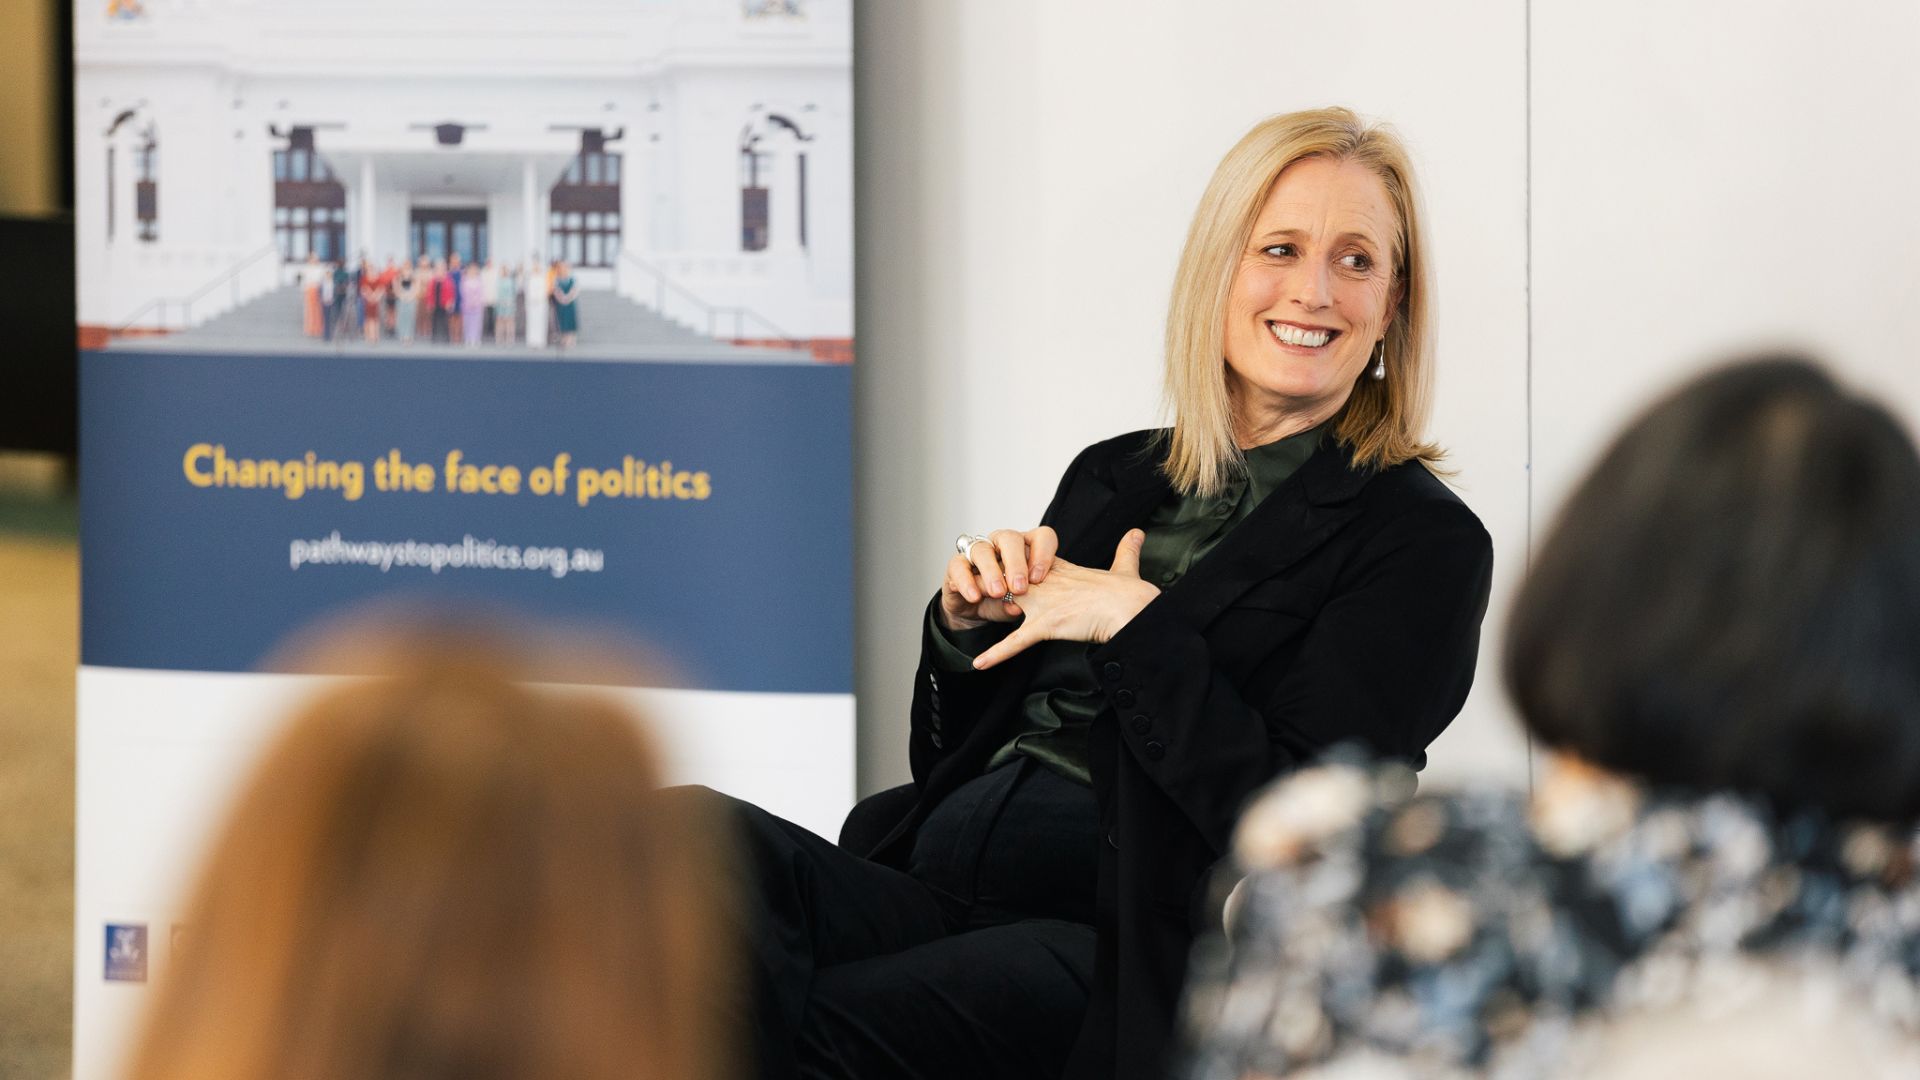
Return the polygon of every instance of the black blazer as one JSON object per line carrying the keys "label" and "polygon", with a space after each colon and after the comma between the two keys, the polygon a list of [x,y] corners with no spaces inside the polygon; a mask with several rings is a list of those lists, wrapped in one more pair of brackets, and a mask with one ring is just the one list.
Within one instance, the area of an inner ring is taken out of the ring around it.
{"label": "black blazer", "polygon": [[[1069,1072],[1070,1077],[1164,1076],[1194,923],[1210,867],[1226,853],[1237,816],[1255,791],[1337,743],[1358,742],[1377,754],[1421,766],[1425,749],[1457,713],[1470,689],[1491,576],[1491,541],[1476,516],[1420,463],[1378,471],[1354,469],[1349,454],[1330,440],[1201,560],[1090,656],[1108,703],[1089,733],[1089,764],[1105,841],[1100,862],[1095,987]],[[910,763],[920,797],[870,856],[900,866],[928,809],[973,776],[1018,729],[1036,654],[1032,650],[988,672],[940,672],[925,641],[911,710]],[[1083,566],[1106,567],[1120,538],[1172,494],[1163,473],[1164,442],[1145,430],[1096,444],[1074,459],[1043,519],[1060,535],[1062,556]]]}

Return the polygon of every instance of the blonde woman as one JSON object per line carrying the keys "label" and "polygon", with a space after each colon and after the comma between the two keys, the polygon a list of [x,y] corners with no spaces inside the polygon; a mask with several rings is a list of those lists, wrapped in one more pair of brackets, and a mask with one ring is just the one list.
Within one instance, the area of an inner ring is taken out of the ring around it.
{"label": "blonde woman", "polygon": [[536,688],[512,680],[522,657],[493,644],[435,636],[381,643],[357,656],[330,658],[325,669],[365,671],[374,677],[339,684],[308,706],[271,750],[234,808],[191,899],[179,958],[157,987],[130,1080],[383,1080],[711,1078],[727,1076],[724,987],[732,952],[722,930],[712,845],[699,825],[659,799],[659,758],[637,720],[604,696]]}
{"label": "blonde woman", "polygon": [[519,270],[513,264],[502,264],[495,279],[491,301],[494,306],[494,339],[496,344],[512,345],[516,340],[516,316]]}
{"label": "blonde woman", "polygon": [[415,339],[418,323],[418,302],[421,289],[421,279],[417,277],[413,264],[402,262],[394,272],[391,295],[394,299],[394,326],[397,338],[403,344],[411,345]]}
{"label": "blonde woman", "polygon": [[303,298],[303,333],[310,338],[322,337],[325,313],[320,294],[320,281],[328,272],[327,267],[321,263],[316,253],[310,251],[299,272],[298,279]]}
{"label": "blonde woman", "polygon": [[924,620],[909,747],[914,782],[857,806],[837,850],[763,811],[734,802],[774,943],[759,956],[771,1006],[761,1020],[763,1069],[794,1059],[805,1076],[1162,1077],[1191,935],[1242,804],[1263,785],[1344,741],[1414,767],[1460,707],[1471,683],[1491,568],[1490,540],[1476,517],[1431,471],[1441,453],[1422,432],[1431,370],[1426,250],[1408,156],[1394,135],[1339,108],[1271,117],[1228,152],[1201,199],[1176,276],[1165,342],[1172,429],[1131,433],[1089,447],[1072,462],[1038,527],[961,535]]}

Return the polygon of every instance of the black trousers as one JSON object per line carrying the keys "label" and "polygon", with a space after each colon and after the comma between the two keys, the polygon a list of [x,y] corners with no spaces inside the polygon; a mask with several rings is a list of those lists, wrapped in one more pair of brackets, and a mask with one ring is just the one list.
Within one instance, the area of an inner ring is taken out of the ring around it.
{"label": "black trousers", "polygon": [[1093,910],[1099,836],[1092,793],[1023,757],[972,781],[938,805],[921,829],[907,871],[868,861],[757,807],[711,792],[738,831],[752,966],[756,981],[755,1032],[760,1076],[768,1080],[803,1078],[933,1078],[1017,1080],[1058,1077],[1076,1038],[1088,999],[1094,952]]}

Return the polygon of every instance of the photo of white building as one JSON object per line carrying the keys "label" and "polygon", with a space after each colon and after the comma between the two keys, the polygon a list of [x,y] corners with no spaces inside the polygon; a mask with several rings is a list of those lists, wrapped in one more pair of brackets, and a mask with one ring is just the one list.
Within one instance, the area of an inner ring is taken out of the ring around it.
{"label": "photo of white building", "polygon": [[449,260],[522,268],[567,260],[581,292],[579,345],[602,354],[752,346],[842,363],[853,357],[851,0],[469,0],[457,6],[414,0],[345,0],[321,5],[285,0],[85,0],[76,6],[76,200],[79,322],[87,345],[128,342],[186,348],[314,347],[301,328],[302,288],[314,263]]}

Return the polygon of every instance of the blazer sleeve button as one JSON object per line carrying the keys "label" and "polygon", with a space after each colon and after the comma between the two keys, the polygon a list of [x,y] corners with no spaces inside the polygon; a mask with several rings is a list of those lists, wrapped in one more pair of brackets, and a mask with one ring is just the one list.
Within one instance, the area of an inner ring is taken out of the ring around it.
{"label": "blazer sleeve button", "polygon": [[937,730],[929,734],[929,740],[934,749],[939,750],[943,748],[943,738]]}
{"label": "blazer sleeve button", "polygon": [[1105,680],[1109,682],[1115,682],[1119,680],[1123,673],[1122,665],[1117,662],[1109,661],[1103,665],[1102,674]]}
{"label": "blazer sleeve button", "polygon": [[1166,751],[1165,744],[1157,740],[1149,740],[1144,745],[1145,754],[1151,760],[1158,761],[1164,758]]}
{"label": "blazer sleeve button", "polygon": [[[1143,735],[1147,734],[1152,728],[1152,722],[1148,716],[1142,714],[1133,716],[1131,720],[1132,727],[1135,733]],[[1148,745],[1151,747],[1161,745],[1156,741]]]}
{"label": "blazer sleeve button", "polygon": [[1122,708],[1129,708],[1135,703],[1136,697],[1132,690],[1123,688],[1117,691],[1114,696],[1114,700],[1117,705]]}

